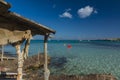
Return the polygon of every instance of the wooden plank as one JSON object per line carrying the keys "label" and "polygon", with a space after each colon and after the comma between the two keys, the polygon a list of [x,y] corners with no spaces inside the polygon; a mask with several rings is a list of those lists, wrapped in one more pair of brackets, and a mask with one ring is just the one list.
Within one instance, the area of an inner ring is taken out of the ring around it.
{"label": "wooden plank", "polygon": [[15,60],[17,58],[13,57],[3,57],[3,60]]}
{"label": "wooden plank", "polygon": [[16,80],[16,78],[0,78],[0,80]]}
{"label": "wooden plank", "polygon": [[[0,75],[16,75],[17,77],[17,73],[11,72],[0,72]],[[23,75],[26,75],[24,72]]]}
{"label": "wooden plank", "polygon": [[[11,80],[15,79],[16,80],[18,73],[10,72],[0,72],[0,80]],[[26,75],[24,72],[23,75]]]}
{"label": "wooden plank", "polygon": [[0,72],[0,75],[17,75],[17,73],[7,72]]}

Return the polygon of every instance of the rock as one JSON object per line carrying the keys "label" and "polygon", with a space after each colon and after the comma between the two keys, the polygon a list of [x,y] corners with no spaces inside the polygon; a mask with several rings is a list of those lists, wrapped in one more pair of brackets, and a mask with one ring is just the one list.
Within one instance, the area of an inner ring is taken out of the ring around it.
{"label": "rock", "polygon": [[10,70],[10,68],[4,67],[0,67],[0,72],[5,72]]}
{"label": "rock", "polygon": [[[49,80],[117,80],[114,76],[107,74],[90,74],[88,75],[50,75],[50,76]],[[43,76],[37,75],[35,75],[35,76],[31,78],[32,77],[26,79],[29,80],[27,79],[37,80],[44,80],[44,76],[42,75]]]}
{"label": "rock", "polygon": [[55,68],[59,68],[63,67],[66,62],[67,64],[67,58],[65,57],[52,57],[51,59],[50,66],[54,66]]}
{"label": "rock", "polygon": [[[28,70],[32,70],[37,69],[44,65],[44,54],[38,54],[27,58],[24,63],[24,67],[23,67],[25,71]],[[48,65],[50,62],[50,57],[48,55]]]}

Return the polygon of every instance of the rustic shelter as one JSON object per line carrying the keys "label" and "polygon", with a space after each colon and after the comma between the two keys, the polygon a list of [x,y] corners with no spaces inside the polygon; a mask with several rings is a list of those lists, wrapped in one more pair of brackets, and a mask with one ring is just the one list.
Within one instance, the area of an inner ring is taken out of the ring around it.
{"label": "rustic shelter", "polygon": [[[7,44],[11,44],[12,45],[16,48],[16,52],[18,56],[18,71],[17,80],[22,80],[22,70],[24,59],[27,57],[28,53],[29,46],[31,37],[35,35],[40,35],[44,36],[44,57],[45,61],[44,66],[44,79],[47,80],[48,80],[50,72],[47,65],[47,41],[49,37],[50,34],[55,34],[55,31],[43,25],[37,23],[21,16],[17,14],[10,11],[9,12],[9,8],[11,8],[11,5],[3,0],[0,0],[0,45],[3,46]],[[21,52],[21,45],[25,40],[25,45],[23,50]]]}

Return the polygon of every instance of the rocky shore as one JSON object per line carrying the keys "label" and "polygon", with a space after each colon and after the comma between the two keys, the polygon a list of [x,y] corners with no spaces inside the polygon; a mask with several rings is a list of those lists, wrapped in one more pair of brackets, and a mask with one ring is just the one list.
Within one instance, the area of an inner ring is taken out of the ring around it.
{"label": "rocky shore", "polygon": [[[107,74],[109,75],[105,74],[90,74],[88,75],[50,75],[50,76],[49,80],[117,80],[114,76]],[[29,77],[31,78],[27,78],[27,80],[44,80],[43,76],[39,76],[39,78],[37,75],[35,75],[33,76]]]}
{"label": "rocky shore", "polygon": [[[43,74],[44,70],[43,69],[44,59],[44,55],[42,54],[39,54],[32,56],[25,60],[24,64],[23,71],[26,75],[24,75],[24,79],[27,80],[44,80]],[[61,75],[63,74],[59,75],[51,74],[50,76],[50,80],[117,80],[115,77],[110,74],[97,74],[81,75]],[[4,72],[16,72],[17,70],[17,60],[6,60],[2,62],[0,62],[1,71]],[[55,58],[51,59],[55,62],[51,63],[50,64],[51,60],[49,56],[48,60],[48,64],[49,64],[53,66],[55,65],[57,67],[63,66],[64,63],[62,64],[63,61],[66,62],[66,58],[62,57],[64,58],[57,59],[59,58]]]}

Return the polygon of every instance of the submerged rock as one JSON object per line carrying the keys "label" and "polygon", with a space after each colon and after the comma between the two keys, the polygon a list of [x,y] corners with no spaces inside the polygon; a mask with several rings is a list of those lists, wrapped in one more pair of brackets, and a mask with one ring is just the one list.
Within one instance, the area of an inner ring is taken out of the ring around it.
{"label": "submerged rock", "polygon": [[[26,74],[27,75],[23,76],[25,80],[44,80],[44,76],[42,71],[42,74],[40,74],[40,67],[44,65],[44,55],[42,54],[38,54],[40,55],[35,55],[30,57],[26,60],[25,60],[23,68],[25,69],[23,70]],[[90,74],[88,75],[50,75],[50,76],[49,80],[117,80],[115,77],[110,74]],[[54,67],[55,65],[55,68],[63,67],[66,62],[67,64],[67,59],[64,57],[60,57],[62,58],[55,57],[57,58],[53,58],[51,59],[51,63]],[[16,71],[17,69],[17,60],[13,60],[13,61],[11,60],[7,60],[9,61],[5,61],[2,63],[0,63],[1,69],[2,71],[2,67],[6,67],[7,65],[8,69],[9,67],[11,71]],[[48,55],[48,65],[50,62],[50,58]]]}
{"label": "submerged rock", "polygon": [[[107,74],[90,74],[88,75],[50,75],[50,76],[49,80],[117,80],[114,76]],[[35,75],[29,78],[26,79],[37,80],[44,80],[44,77],[42,76]]]}
{"label": "submerged rock", "polygon": [[[24,70],[32,70],[37,69],[43,66],[44,64],[44,54],[38,54],[27,58],[24,63],[24,68],[23,66]],[[50,57],[48,55],[48,65],[50,62]]]}
{"label": "submerged rock", "polygon": [[67,64],[67,58],[65,57],[52,57],[51,59],[50,66],[54,66],[55,68],[59,68],[63,67],[66,62]]}
{"label": "submerged rock", "polygon": [[66,75],[54,76],[50,76],[50,80],[116,80],[116,78],[114,76],[105,74],[90,74],[88,75]]}

